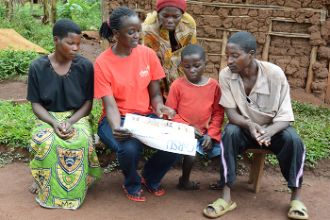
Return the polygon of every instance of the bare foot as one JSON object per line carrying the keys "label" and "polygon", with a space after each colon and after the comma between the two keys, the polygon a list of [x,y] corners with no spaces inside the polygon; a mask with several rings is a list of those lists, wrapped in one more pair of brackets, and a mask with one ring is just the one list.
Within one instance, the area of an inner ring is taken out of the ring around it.
{"label": "bare foot", "polygon": [[37,186],[36,182],[33,182],[29,188],[29,192],[33,194],[37,194],[38,192],[38,184]]}

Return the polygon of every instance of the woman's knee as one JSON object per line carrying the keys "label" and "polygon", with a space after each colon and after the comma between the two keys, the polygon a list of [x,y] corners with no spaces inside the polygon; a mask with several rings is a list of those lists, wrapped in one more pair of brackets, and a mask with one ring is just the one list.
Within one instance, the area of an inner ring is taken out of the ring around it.
{"label": "woman's knee", "polygon": [[119,147],[118,144],[117,140],[115,139],[113,135],[112,130],[108,124],[104,123],[103,123],[98,126],[98,131],[97,133],[100,138],[101,141],[112,151],[117,152]]}
{"label": "woman's knee", "polygon": [[118,156],[122,156],[132,158],[137,157],[135,156],[140,156],[141,152],[142,152],[142,148],[141,143],[137,140],[133,138],[130,139],[122,142],[119,142],[118,151]]}

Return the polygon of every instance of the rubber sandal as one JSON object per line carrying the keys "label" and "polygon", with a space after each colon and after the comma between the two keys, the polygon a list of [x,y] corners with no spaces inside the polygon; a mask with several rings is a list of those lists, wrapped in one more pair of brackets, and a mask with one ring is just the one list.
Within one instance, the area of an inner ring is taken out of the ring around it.
{"label": "rubber sandal", "polygon": [[132,194],[128,193],[128,192],[124,185],[122,185],[122,188],[127,198],[132,201],[139,202],[144,202],[146,201],[146,197],[144,196],[142,196],[143,190],[141,189],[138,193],[134,194]]}
{"label": "rubber sandal", "polygon": [[212,190],[221,190],[224,188],[220,185],[220,181],[215,182],[217,183],[213,183],[209,184],[209,189]]}
{"label": "rubber sandal", "polygon": [[[230,203],[227,203],[224,199],[220,198],[213,202],[213,203],[208,205],[203,211],[203,213],[206,217],[211,218],[217,218],[225,214],[230,211],[234,210],[237,206],[236,203],[231,201]],[[206,211],[209,209],[207,208],[212,208],[214,211],[210,213],[210,212]],[[221,208],[223,209],[220,209]]]}
{"label": "rubber sandal", "polygon": [[306,207],[301,201],[297,200],[292,200],[290,203],[290,208],[288,213],[288,217],[292,219],[306,220],[309,217],[307,213],[307,209]]}
{"label": "rubber sandal", "polygon": [[160,186],[156,189],[151,188],[146,182],[146,181],[142,176],[141,183],[147,190],[147,191],[155,196],[159,197],[165,195],[166,193],[165,189]]}
{"label": "rubber sandal", "polygon": [[184,191],[188,191],[193,190],[191,191],[195,190],[199,190],[200,188],[200,183],[198,182],[190,181],[189,180],[188,185],[185,185],[182,180],[182,177],[179,178],[179,183],[177,185],[177,189]]}

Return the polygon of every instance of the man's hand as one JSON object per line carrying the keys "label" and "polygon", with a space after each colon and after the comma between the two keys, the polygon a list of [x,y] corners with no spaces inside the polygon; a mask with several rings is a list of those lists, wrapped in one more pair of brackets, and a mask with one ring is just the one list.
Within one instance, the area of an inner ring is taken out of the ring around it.
{"label": "man's hand", "polygon": [[249,128],[249,131],[252,137],[257,141],[260,146],[262,146],[263,142],[259,141],[258,142],[258,138],[266,133],[266,132],[261,126],[256,123],[252,122],[249,122],[248,124]]}
{"label": "man's hand", "polygon": [[259,144],[264,145],[267,147],[270,146],[271,142],[271,138],[273,135],[272,133],[267,130],[269,129],[265,129],[265,133],[261,135],[256,139]]}

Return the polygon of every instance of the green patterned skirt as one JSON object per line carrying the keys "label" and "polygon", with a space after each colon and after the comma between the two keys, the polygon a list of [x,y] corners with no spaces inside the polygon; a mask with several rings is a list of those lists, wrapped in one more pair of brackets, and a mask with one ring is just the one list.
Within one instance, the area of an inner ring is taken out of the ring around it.
{"label": "green patterned skirt", "polygon": [[[95,150],[93,145],[92,132],[88,117],[84,117],[73,125],[74,133],[72,137],[66,140],[61,139],[56,135],[51,126],[37,119],[35,127],[32,131],[31,150],[32,159],[30,165],[32,175],[38,187],[36,200],[42,207],[51,208],[78,209],[83,202],[89,185],[101,177],[101,170]],[[55,113],[51,112],[49,113],[59,121],[63,121],[71,116],[72,112]]]}

